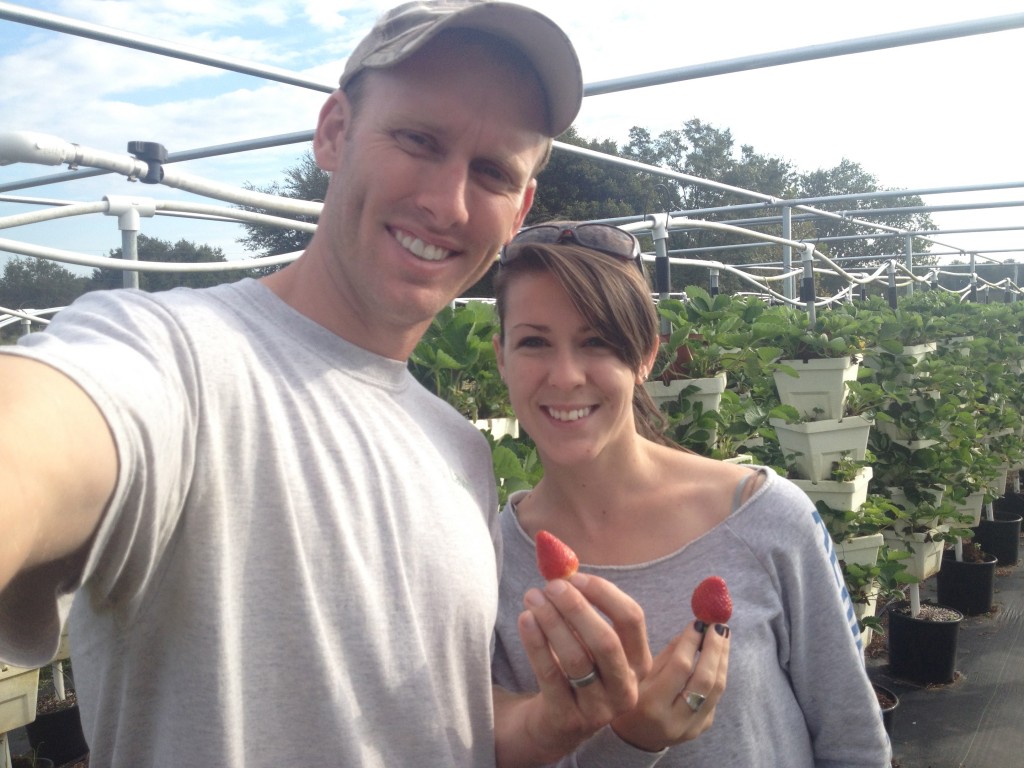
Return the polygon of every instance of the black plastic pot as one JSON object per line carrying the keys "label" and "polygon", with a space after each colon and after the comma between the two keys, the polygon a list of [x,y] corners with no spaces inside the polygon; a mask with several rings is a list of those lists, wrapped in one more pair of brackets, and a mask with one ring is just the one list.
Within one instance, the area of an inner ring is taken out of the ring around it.
{"label": "black plastic pot", "polygon": [[993,503],[994,511],[1001,512],[1006,512],[1024,516],[1024,494],[1010,492],[996,499]]}
{"label": "black plastic pot", "polygon": [[[879,697],[879,704],[886,733],[892,740],[895,712],[899,705],[899,697],[891,690],[873,682],[873,687]],[[891,701],[890,704],[883,703],[883,698]]]}
{"label": "black plastic pot", "polygon": [[35,721],[26,725],[25,729],[30,745],[39,757],[51,759],[55,765],[62,765],[83,758],[89,751],[82,729],[78,704],[53,712],[37,714]]}
{"label": "black plastic pot", "polygon": [[954,619],[941,621],[909,616],[909,602],[904,601],[889,605],[887,634],[890,672],[893,676],[923,685],[948,683],[954,681],[958,646],[959,628],[963,618],[962,613],[947,606],[922,605],[922,609],[933,608],[944,608],[956,615]]}
{"label": "black plastic pot", "polygon": [[54,764],[52,760],[30,756],[13,756],[11,759],[11,768],[54,768]]}
{"label": "black plastic pot", "polygon": [[955,609],[966,615],[976,615],[990,611],[993,603],[996,570],[998,563],[997,556],[985,553],[987,561],[979,562],[956,561],[954,551],[948,550],[943,553],[943,561],[937,576],[937,599],[939,603]]}
{"label": "black plastic pot", "polygon": [[983,517],[978,526],[974,528],[974,539],[984,551],[996,556],[1000,565],[1017,565],[1019,554],[1019,541],[1021,529],[1022,518],[1021,514],[994,507],[993,514],[994,520],[988,520]]}

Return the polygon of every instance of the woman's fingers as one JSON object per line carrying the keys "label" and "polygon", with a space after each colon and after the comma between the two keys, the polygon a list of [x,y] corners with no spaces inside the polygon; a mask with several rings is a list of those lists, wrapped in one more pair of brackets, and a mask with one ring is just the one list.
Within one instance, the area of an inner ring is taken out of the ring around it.
{"label": "woman's fingers", "polygon": [[643,610],[631,597],[612,583],[599,577],[577,572],[570,580],[574,587],[611,622],[629,664],[640,678],[644,677],[650,670],[652,658],[646,631],[646,623]]}
{"label": "woman's fingers", "polygon": [[[547,641],[565,676],[565,683],[576,700],[595,717],[612,717],[632,707],[636,701],[639,678],[650,665],[641,609],[626,595],[605,581],[603,585],[587,584],[588,591],[594,595],[602,610],[607,610],[616,617],[610,623],[584,593],[568,582],[557,579],[547,584],[544,590],[530,590],[526,595],[525,604]],[[637,634],[643,638],[644,649],[637,648]],[[604,582],[596,577],[589,577],[590,582]],[[625,640],[618,634],[622,630]]]}
{"label": "woman's fingers", "polygon": [[614,720],[613,727],[621,738],[643,749],[654,751],[695,738],[712,725],[716,706],[726,686],[728,663],[730,629],[722,624],[705,630],[691,625],[669,643],[654,660],[650,674],[641,682],[638,707]]}

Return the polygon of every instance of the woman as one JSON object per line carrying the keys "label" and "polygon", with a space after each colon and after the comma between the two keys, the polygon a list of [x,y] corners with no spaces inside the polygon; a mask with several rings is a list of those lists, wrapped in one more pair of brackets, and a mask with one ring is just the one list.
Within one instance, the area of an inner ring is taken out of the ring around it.
{"label": "woman", "polygon": [[[635,599],[645,612],[651,649],[665,648],[641,682],[639,704],[581,746],[570,765],[745,766],[889,766],[890,747],[864,666],[851,607],[826,534],[807,495],[769,469],[727,464],[681,450],[659,435],[657,412],[641,384],[652,367],[658,344],[658,322],[633,236],[602,224],[557,224],[524,229],[503,251],[495,286],[501,331],[495,342],[499,366],[521,425],[536,443],[545,475],[533,490],[514,494],[502,515],[504,554],[494,671],[495,683],[516,691],[535,690],[537,683],[519,639],[537,628],[534,617],[544,604],[533,541],[539,530],[549,530],[577,552],[583,573],[603,576]],[[697,643],[689,595],[709,574],[724,577],[735,605],[730,625],[704,635],[699,664],[692,666]],[[701,669],[708,655],[717,655],[721,669]]]}

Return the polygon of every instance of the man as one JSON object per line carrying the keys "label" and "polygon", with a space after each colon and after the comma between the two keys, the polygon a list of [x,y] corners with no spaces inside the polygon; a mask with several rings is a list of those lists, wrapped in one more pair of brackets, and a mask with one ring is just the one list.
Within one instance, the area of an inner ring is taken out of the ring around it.
{"label": "man", "polygon": [[[321,110],[314,142],[315,158],[332,176],[318,230],[304,256],[278,274],[201,291],[90,293],[0,360],[0,657],[28,666],[48,661],[73,594],[70,619],[75,675],[93,762],[103,766],[173,765],[278,766],[306,758],[343,766],[487,766],[553,759],[635,702],[637,676],[649,662],[639,610],[598,578],[571,587],[563,581],[538,601],[524,638],[541,678],[543,695],[522,698],[490,690],[489,664],[500,552],[489,453],[479,432],[411,380],[404,362],[437,311],[479,278],[525,219],[553,137],[571,125],[583,92],[575,53],[562,32],[545,17],[516,5],[455,0],[406,4],[386,15],[349,58],[340,85]],[[601,673],[598,683],[576,692],[563,681],[590,668]],[[612,618],[614,632],[590,603]]]}

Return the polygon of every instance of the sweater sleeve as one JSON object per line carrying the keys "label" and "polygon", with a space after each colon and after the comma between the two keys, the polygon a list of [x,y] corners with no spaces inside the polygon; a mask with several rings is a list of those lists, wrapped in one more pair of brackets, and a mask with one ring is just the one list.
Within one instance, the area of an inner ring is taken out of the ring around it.
{"label": "sweater sleeve", "polygon": [[[815,765],[822,768],[865,766],[889,766],[890,748],[874,693],[865,669],[857,624],[839,564],[825,525],[809,500],[793,485],[783,482],[781,491],[797,509],[806,509],[807,515],[799,517],[797,526],[787,531],[785,541],[777,541],[776,546],[785,547],[786,556],[776,556],[770,569],[776,577],[787,620],[788,643],[780,644],[780,663],[789,675],[796,697],[804,714],[814,750]],[[843,711],[837,712],[834,705],[837,700],[844,702]]]}
{"label": "sweater sleeve", "polygon": [[557,764],[557,768],[653,768],[669,750],[667,748],[656,752],[645,751],[631,745],[621,739],[610,726],[606,726],[586,741],[571,755],[564,758]]}

